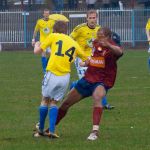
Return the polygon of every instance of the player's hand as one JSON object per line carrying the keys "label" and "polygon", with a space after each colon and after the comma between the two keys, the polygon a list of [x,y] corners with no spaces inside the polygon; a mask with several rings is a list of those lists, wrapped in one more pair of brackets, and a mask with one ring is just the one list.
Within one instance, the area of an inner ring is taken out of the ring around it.
{"label": "player's hand", "polygon": [[35,47],[40,47],[40,43],[41,44],[38,40],[35,44]]}
{"label": "player's hand", "polygon": [[109,40],[103,39],[99,41],[100,44],[105,47],[109,47],[110,45],[111,44],[107,41]]}
{"label": "player's hand", "polygon": [[35,43],[35,39],[32,39],[32,45],[34,48],[36,41]]}

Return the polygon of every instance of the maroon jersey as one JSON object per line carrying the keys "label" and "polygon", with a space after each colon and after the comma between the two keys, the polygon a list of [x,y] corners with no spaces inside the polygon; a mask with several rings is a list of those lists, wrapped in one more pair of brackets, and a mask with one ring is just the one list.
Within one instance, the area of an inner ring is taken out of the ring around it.
{"label": "maroon jersey", "polygon": [[[101,46],[98,42],[94,41],[93,44],[94,49],[93,50],[93,56],[91,58],[87,71],[85,73],[85,79],[89,82],[91,83],[102,82],[106,87],[111,88],[114,84],[116,78],[117,68],[117,62],[118,56],[112,53],[112,51],[108,48]],[[108,41],[112,44],[114,45],[116,44],[112,41]]]}

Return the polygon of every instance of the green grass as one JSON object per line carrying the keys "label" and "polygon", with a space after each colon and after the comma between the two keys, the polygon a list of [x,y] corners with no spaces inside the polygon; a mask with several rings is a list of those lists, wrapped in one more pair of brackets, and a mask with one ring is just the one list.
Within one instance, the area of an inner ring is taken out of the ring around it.
{"label": "green grass", "polygon": [[[30,52],[1,52],[0,55],[0,150],[43,150],[47,149],[56,150],[149,150],[150,148],[150,98],[150,73],[147,64],[147,51],[127,51],[118,63],[118,74],[115,86],[108,94],[108,101],[117,107],[111,111],[104,111],[100,129],[100,137],[97,141],[91,142],[87,141],[86,138],[90,132],[92,127],[92,102],[91,98],[86,99],[71,108],[68,114],[57,128],[57,132],[60,134],[61,138],[56,140],[52,140],[44,138],[36,139],[32,138],[32,131],[38,119],[38,107],[40,103],[41,95],[41,91],[42,71],[40,61],[40,56],[35,56]],[[76,71],[73,65],[73,70],[71,80],[77,79]]]}

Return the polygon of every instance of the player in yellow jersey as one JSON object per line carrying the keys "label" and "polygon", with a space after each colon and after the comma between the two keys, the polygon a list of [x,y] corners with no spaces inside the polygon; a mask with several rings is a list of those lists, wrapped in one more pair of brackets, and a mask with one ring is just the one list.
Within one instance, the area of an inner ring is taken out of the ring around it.
{"label": "player in yellow jersey", "polygon": [[146,29],[147,41],[149,42],[149,46],[148,53],[150,53],[150,20],[149,18],[146,25]]}
{"label": "player in yellow jersey", "polygon": [[[35,40],[38,32],[40,33],[40,41],[41,43],[46,39],[49,34],[53,32],[53,27],[55,23],[55,21],[51,19],[49,19],[50,11],[48,9],[44,9],[43,16],[43,18],[37,20],[37,22],[34,30],[32,42],[32,46],[36,45],[35,44]],[[46,70],[47,60],[46,56],[46,52],[43,52],[42,55],[41,59],[43,71],[45,74]],[[47,52],[51,51],[49,50],[51,49],[47,48]]]}
{"label": "player in yellow jersey", "polygon": [[[87,22],[79,25],[73,29],[72,33],[70,35],[74,40],[78,42],[78,43],[82,48],[87,56],[91,56],[92,52],[92,44],[95,38],[96,38],[97,32],[100,27],[101,26],[97,24],[98,15],[96,11],[97,10],[89,10],[87,13]],[[79,79],[80,79],[84,76],[85,70],[86,72],[87,67],[82,67],[79,65],[81,61],[80,58],[76,58],[75,63],[75,64],[77,71]],[[105,96],[102,101],[102,104],[105,109],[111,109],[115,107],[107,103],[107,100]],[[73,88],[77,82],[75,81],[76,82],[72,82],[70,88]]]}
{"label": "player in yellow jersey", "polygon": [[[40,119],[39,130],[33,136],[38,137],[42,135],[46,135],[51,138],[56,138],[60,137],[55,133],[55,125],[58,113],[57,103],[63,98],[68,86],[70,78],[71,64],[75,59],[78,55],[83,61],[87,59],[87,58],[78,43],[73,40],[70,36],[66,35],[67,31],[67,26],[65,22],[59,21],[57,22],[56,22],[53,29],[54,29],[54,33],[50,34],[42,43],[38,42],[35,45],[34,52],[35,54],[39,54],[46,51],[47,47],[51,47],[50,58],[47,65],[46,72],[46,73],[43,80],[42,87],[42,96],[43,96],[40,107],[39,108],[39,113]],[[47,134],[42,131],[44,130],[45,119],[48,113],[49,112],[49,131]],[[50,106],[49,110],[48,112],[48,106]]]}

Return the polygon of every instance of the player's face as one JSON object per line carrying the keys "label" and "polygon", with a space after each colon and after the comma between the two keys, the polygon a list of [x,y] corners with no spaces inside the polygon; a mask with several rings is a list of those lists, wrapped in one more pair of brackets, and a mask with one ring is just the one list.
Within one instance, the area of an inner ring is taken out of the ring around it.
{"label": "player's face", "polygon": [[48,20],[50,12],[49,14],[49,11],[44,11],[43,15],[44,17],[44,19]]}
{"label": "player's face", "polygon": [[98,30],[97,35],[97,39],[102,40],[102,39],[106,39],[107,38],[104,34],[103,30]]}
{"label": "player's face", "polygon": [[90,13],[92,14],[88,14],[87,19],[88,26],[91,28],[95,28],[96,27],[97,19],[97,14],[95,13]]}

